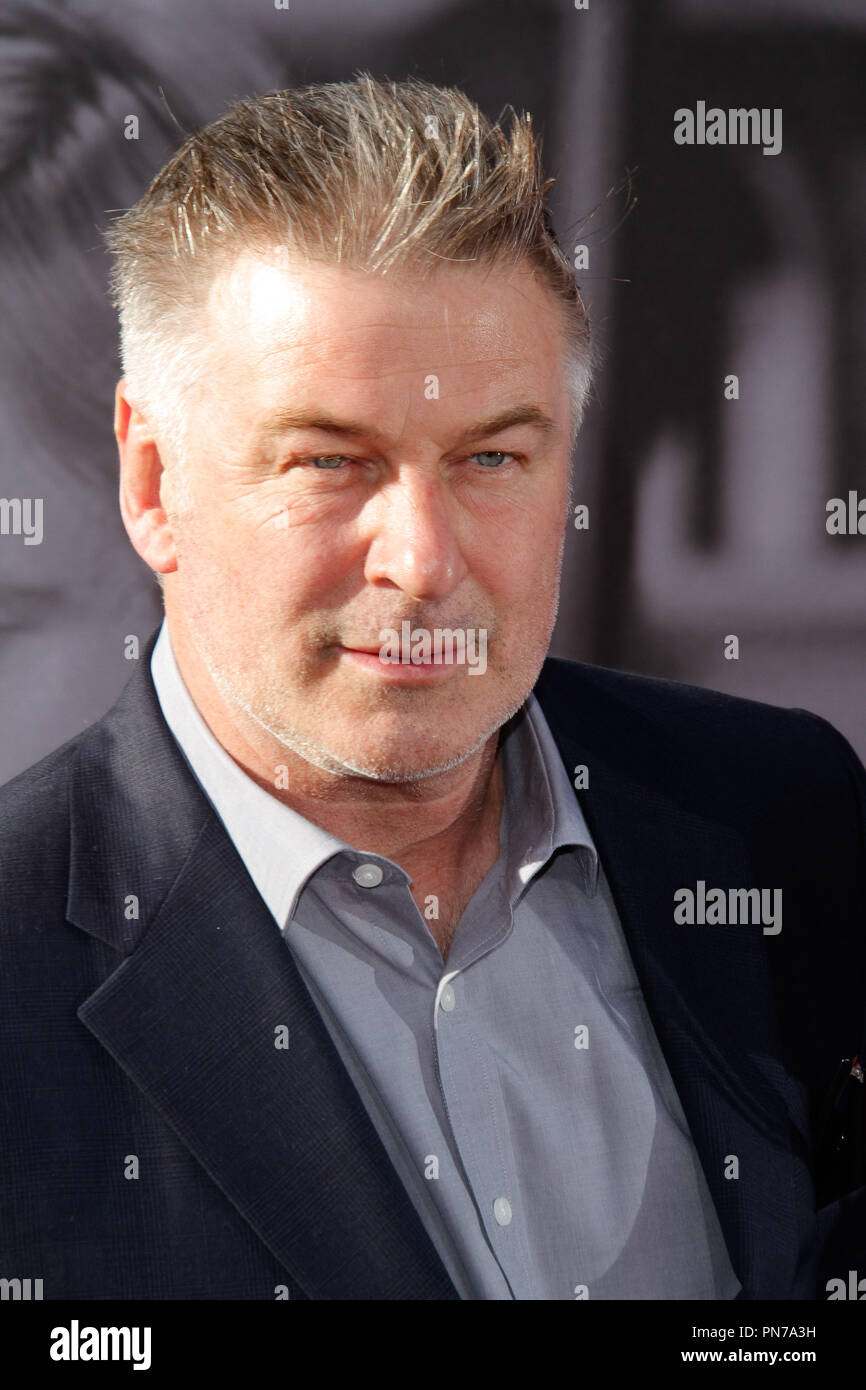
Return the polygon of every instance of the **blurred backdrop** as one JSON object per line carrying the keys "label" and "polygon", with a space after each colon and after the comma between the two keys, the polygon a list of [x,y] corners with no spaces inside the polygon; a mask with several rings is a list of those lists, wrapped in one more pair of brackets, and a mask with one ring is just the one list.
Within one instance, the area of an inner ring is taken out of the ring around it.
{"label": "blurred backdrop", "polygon": [[[130,675],[124,637],[146,638],[161,619],[160,591],[127,542],[117,508],[117,462],[112,423],[118,340],[100,234],[113,213],[134,203],[188,130],[217,116],[236,97],[304,83],[349,79],[361,68],[390,79],[412,75],[463,88],[494,119],[507,104],[530,110],[542,134],[556,233],[577,270],[602,360],[576,457],[576,502],[588,508],[588,527],[568,529],[555,654],[814,710],[832,721],[866,759],[866,534],[827,534],[828,500],[866,497],[866,259],[866,8],[861,0],[607,0],[466,0],[256,0],[4,1],[0,16],[0,499],[44,499],[41,545],[14,533],[12,510],[0,543],[0,782],[102,715]],[[760,144],[678,144],[674,112],[706,108],[781,110],[782,149],[765,155]],[[138,117],[138,140],[125,138],[129,115]]]}

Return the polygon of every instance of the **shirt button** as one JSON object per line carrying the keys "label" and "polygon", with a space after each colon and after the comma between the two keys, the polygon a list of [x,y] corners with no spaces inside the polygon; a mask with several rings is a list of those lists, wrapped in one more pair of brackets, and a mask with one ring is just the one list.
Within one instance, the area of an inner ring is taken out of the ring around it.
{"label": "shirt button", "polygon": [[381,867],[373,863],[368,863],[357,866],[353,871],[352,877],[359,885],[365,888],[374,888],[382,882],[384,875]]}
{"label": "shirt button", "polygon": [[500,1226],[505,1226],[511,1223],[512,1217],[512,1211],[511,1206],[507,1198],[503,1197],[498,1197],[493,1204],[493,1211],[495,1219]]}
{"label": "shirt button", "polygon": [[441,992],[440,1001],[440,1005],[443,1010],[447,1012],[453,1011],[455,1007],[456,1001],[454,990],[450,984],[446,984]]}

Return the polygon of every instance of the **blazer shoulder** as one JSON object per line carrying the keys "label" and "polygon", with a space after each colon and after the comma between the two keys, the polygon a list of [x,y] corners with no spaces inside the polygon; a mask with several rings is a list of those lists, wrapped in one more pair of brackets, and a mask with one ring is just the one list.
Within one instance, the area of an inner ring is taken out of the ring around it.
{"label": "blazer shoulder", "polygon": [[710,775],[747,777],[752,784],[769,778],[779,790],[794,782],[852,795],[866,814],[866,773],[858,755],[843,734],[821,715],[796,707],[784,707],[681,682],[552,657],[546,660],[534,691],[554,732],[579,731],[582,726],[592,727],[603,747],[655,765],[666,758],[694,759],[694,771]]}
{"label": "blazer shoulder", "polygon": [[[158,719],[155,693],[148,704],[142,697],[152,686],[149,673],[151,655],[158,633],[158,628],[148,639],[138,667],[114,702],[103,715],[0,787],[0,853],[4,858],[18,844],[25,844],[32,856],[42,838],[52,838],[69,823],[70,794],[78,767],[86,770],[92,796],[99,798],[113,757],[117,756],[118,746],[129,740],[130,724],[135,730]],[[120,726],[125,713],[127,717],[127,727]]]}
{"label": "blazer shoulder", "polygon": [[0,828],[4,828],[4,822],[21,815],[27,816],[40,805],[53,805],[57,799],[68,787],[72,767],[78,755],[82,742],[88,729],[74,735],[64,744],[52,750],[35,763],[0,785]]}
{"label": "blazer shoulder", "polygon": [[827,720],[809,711],[774,704],[665,678],[648,676],[586,663],[551,657],[545,661],[535,689],[537,697],[579,703],[594,700],[604,704],[612,712],[630,710],[648,719],[676,723],[678,727],[726,728],[759,732],[763,726],[780,726],[790,730],[807,722],[817,736],[839,740],[848,747],[846,740]]}
{"label": "blazer shoulder", "polygon": [[705,712],[712,710],[718,714],[732,719],[784,715],[788,712],[785,708],[764,702],[666,678],[645,675],[589,663],[549,656],[544,664],[538,684],[543,688],[575,694],[583,690],[590,690],[601,696],[616,699],[653,712],[681,713],[690,707]]}
{"label": "blazer shoulder", "polygon": [[7,899],[20,906],[21,892],[29,887],[45,890],[51,881],[62,882],[65,892],[67,853],[70,821],[69,798],[72,770],[78,756],[85,730],[0,786],[0,900]]}

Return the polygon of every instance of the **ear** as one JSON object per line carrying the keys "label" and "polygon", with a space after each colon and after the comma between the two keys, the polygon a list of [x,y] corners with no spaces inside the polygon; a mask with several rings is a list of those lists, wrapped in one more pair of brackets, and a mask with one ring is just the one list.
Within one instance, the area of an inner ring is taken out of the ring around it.
{"label": "ear", "polygon": [[134,548],[151,570],[161,574],[174,572],[178,567],[174,538],[162,502],[162,489],[165,473],[153,432],[145,418],[129,398],[126,379],[121,379],[116,388],[114,424],[120,459],[120,510],[127,533]]}

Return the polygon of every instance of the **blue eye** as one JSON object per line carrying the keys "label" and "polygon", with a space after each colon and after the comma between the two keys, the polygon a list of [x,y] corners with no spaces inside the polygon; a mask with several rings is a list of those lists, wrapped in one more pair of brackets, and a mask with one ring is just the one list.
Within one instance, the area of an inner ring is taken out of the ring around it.
{"label": "blue eye", "polygon": [[[512,456],[502,451],[482,451],[471,456],[480,460],[493,458],[501,460]],[[486,463],[482,463],[481,467],[493,467],[500,466],[497,464],[490,465]]]}
{"label": "blue eye", "polygon": [[317,467],[321,464],[324,469],[332,469],[337,467],[346,461],[344,456],[318,456],[308,461]]}

